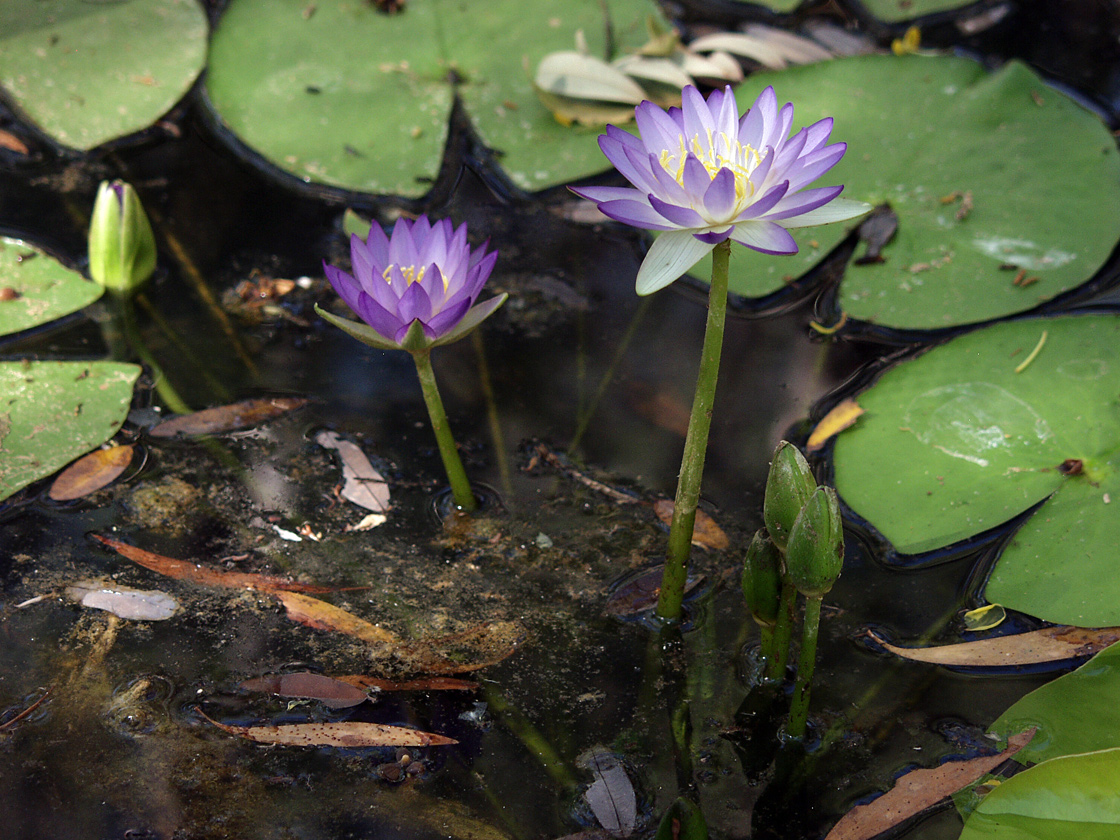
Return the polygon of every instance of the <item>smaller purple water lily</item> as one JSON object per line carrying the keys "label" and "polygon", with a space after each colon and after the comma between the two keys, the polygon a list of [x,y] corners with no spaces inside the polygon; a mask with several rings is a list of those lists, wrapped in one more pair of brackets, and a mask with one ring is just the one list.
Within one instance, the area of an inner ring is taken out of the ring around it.
{"label": "smaller purple water lily", "polygon": [[789,137],[794,105],[778,106],[774,89],[766,87],[746,114],[740,117],[732,88],[713,91],[706,101],[694,86],[682,90],[682,107],[665,111],[647,100],[635,109],[640,138],[611,125],[599,139],[600,148],[613,164],[634,186],[572,188],[575,193],[596,202],[605,215],[635,227],[662,232],[656,239],[637,273],[637,294],[651,294],[674,281],[727,238],[767,254],[794,254],[799,249],[788,229],[848,220],[870,211],[869,204],[837,198],[843,186],[805,188],[838,162],[847,148],[843,143],[828,144],[833,119],[824,119]]}
{"label": "smaller purple water lily", "polygon": [[464,337],[501,306],[509,295],[502,294],[475,306],[475,302],[496,261],[497,251],[486,252],[485,244],[472,250],[468,244],[466,224],[454,228],[450,220],[429,221],[423,214],[414,221],[399,218],[389,238],[376,223],[365,241],[356,235],[351,236],[352,275],[324,262],[326,277],[345,302],[366,323],[360,324],[317,309],[322,317],[364,343],[382,349],[404,349],[414,354]]}

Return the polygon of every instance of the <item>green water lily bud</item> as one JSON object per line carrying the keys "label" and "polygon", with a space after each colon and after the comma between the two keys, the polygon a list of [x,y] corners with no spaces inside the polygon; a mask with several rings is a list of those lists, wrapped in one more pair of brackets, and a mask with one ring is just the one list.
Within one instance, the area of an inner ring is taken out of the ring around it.
{"label": "green water lily bud", "polygon": [[746,552],[742,577],[742,586],[744,597],[756,623],[764,627],[773,627],[777,621],[782,583],[781,578],[781,554],[768,535],[765,529],[761,529],[754,536]]}
{"label": "green water lily bud", "polygon": [[89,274],[98,283],[116,294],[132,294],[152,275],[156,265],[156,247],[152,228],[138,196],[130,185],[120,181],[106,182],[100,184],[92,215],[89,236]]}
{"label": "green water lily bud", "polygon": [[807,462],[795,445],[782,440],[774,453],[765,489],[763,512],[764,522],[772,540],[779,549],[785,550],[791,529],[802,508],[817,486]]}
{"label": "green water lily bud", "polygon": [[836,491],[829,487],[819,487],[807,501],[791,530],[786,553],[786,571],[799,592],[809,598],[822,598],[832,587],[842,571],[844,549],[843,528]]}

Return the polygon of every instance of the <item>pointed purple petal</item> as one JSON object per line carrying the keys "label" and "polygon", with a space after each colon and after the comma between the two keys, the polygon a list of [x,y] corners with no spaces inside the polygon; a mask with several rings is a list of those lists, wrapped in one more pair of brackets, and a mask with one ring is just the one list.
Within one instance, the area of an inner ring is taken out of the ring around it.
{"label": "pointed purple petal", "polygon": [[649,163],[656,182],[650,192],[656,194],[664,200],[683,205],[689,203],[692,197],[687,192],[651,155]]}
{"label": "pointed purple petal", "polygon": [[781,255],[793,254],[798,252],[798,247],[792,236],[784,228],[777,224],[758,220],[752,220],[736,224],[731,238],[735,241],[762,253]]}
{"label": "pointed purple petal", "polygon": [[736,186],[736,179],[734,173],[729,169],[724,168],[718,172],[703,195],[703,203],[705,214],[709,219],[718,220],[730,220],[737,203]]}
{"label": "pointed purple petal", "polygon": [[368,296],[363,294],[359,299],[356,311],[363,321],[379,334],[392,341],[396,341],[395,335],[402,326],[400,319],[393,313],[380,305]]}
{"label": "pointed purple petal", "polygon": [[682,179],[685,191],[692,197],[702,197],[709,188],[712,182],[712,177],[706,168],[695,155],[690,153],[686,159]]}
{"label": "pointed purple petal", "polygon": [[643,200],[647,193],[630,187],[570,187],[569,190],[579,196],[597,203],[618,200]]}
{"label": "pointed purple petal", "polygon": [[786,197],[775,205],[772,212],[761,211],[755,217],[764,216],[765,221],[776,221],[791,218],[816,209],[826,204],[838,196],[842,192],[843,186],[823,187],[808,189]]}
{"label": "pointed purple petal", "polygon": [[783,182],[772,187],[758,199],[745,209],[736,220],[737,222],[759,217],[767,213],[787,195],[789,188],[789,182]]}
{"label": "pointed purple petal", "polygon": [[333,287],[346,304],[356,313],[360,314],[357,303],[361,293],[360,287],[353,277],[337,268],[324,262],[325,275]]}
{"label": "pointed purple petal", "polygon": [[652,207],[675,227],[693,230],[705,228],[707,224],[703,218],[693,209],[665,202],[652,194],[648,197]]}
{"label": "pointed purple petal", "polygon": [[788,168],[784,176],[790,180],[791,190],[797,190],[817,179],[835,165],[842,157],[846,150],[846,143],[836,143],[799,159]]}
{"label": "pointed purple petal", "polygon": [[679,152],[683,130],[670,115],[647,100],[636,108],[635,116],[644,148],[656,155],[665,150],[675,153]]}
{"label": "pointed purple petal", "polygon": [[776,113],[777,109],[776,96],[772,87],[767,87],[759,96],[744,117],[740,120],[739,135],[739,141],[744,145],[749,145],[757,149],[771,144],[764,141],[776,119]]}
{"label": "pointed purple petal", "polygon": [[380,274],[388,264],[389,240],[381,226],[374,222],[371,226],[366,242],[372,265],[376,268],[376,273]]}
{"label": "pointed purple petal", "polygon": [[730,226],[717,231],[708,231],[700,233],[693,233],[694,237],[700,241],[710,245],[718,244],[731,237],[734,228]]}
{"label": "pointed purple petal", "polygon": [[649,191],[654,188],[655,181],[649,172],[649,165],[648,155],[644,150],[640,150],[619,142],[605,135],[599,135],[599,145],[605,156],[625,178],[641,190]]}
{"label": "pointed purple petal", "polygon": [[397,316],[403,323],[407,324],[414,320],[426,321],[432,316],[432,305],[428,294],[420,283],[412,283],[401,297],[397,309]]}
{"label": "pointed purple petal", "polygon": [[431,318],[425,325],[425,332],[430,338],[437,339],[452,329],[466,314],[471,307],[472,301],[467,298],[442,310]]}
{"label": "pointed purple petal", "polygon": [[666,223],[665,219],[653,209],[646,197],[642,195],[642,201],[626,199],[605,202],[599,205],[600,212],[615,220],[638,228],[654,230],[667,230],[674,229],[673,225]]}
{"label": "pointed purple petal", "polygon": [[702,96],[694,86],[688,85],[682,91],[682,109],[684,120],[684,135],[686,143],[698,136],[704,144],[709,133],[715,131],[715,122],[707,104]]}

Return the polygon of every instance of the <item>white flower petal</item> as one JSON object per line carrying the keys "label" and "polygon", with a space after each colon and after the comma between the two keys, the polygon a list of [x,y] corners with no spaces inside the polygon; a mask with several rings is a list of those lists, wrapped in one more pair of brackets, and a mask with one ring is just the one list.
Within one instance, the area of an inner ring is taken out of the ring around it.
{"label": "white flower petal", "polygon": [[799,228],[826,224],[843,221],[859,217],[867,213],[872,209],[871,205],[864,202],[840,198],[836,198],[823,206],[795,217],[781,220],[781,226],[788,228]]}
{"label": "white flower petal", "polygon": [[636,290],[638,295],[648,295],[663,288],[679,278],[716,246],[697,240],[690,231],[671,231],[660,235],[654,242],[646,256],[639,270],[636,281]]}

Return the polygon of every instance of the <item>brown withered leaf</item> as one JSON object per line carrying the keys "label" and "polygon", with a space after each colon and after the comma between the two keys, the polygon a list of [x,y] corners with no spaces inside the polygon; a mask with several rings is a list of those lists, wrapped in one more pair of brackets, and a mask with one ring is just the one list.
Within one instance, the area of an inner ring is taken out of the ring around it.
{"label": "brown withered leaf", "polygon": [[888,643],[872,631],[868,631],[869,638],[896,655],[912,660],[955,667],[1007,667],[1060,661],[1091,656],[1120,639],[1120,627],[1087,629],[1068,626],[1055,626],[1029,632],[955,644],[921,648],[902,647]]}
{"label": "brown withered leaf", "polygon": [[29,154],[29,150],[25,143],[18,137],[10,132],[4,130],[0,130],[0,148],[4,148],[25,156]]}
{"label": "brown withered leaf", "polygon": [[[610,594],[604,608],[605,613],[609,615],[626,616],[638,614],[654,608],[658,602],[660,594],[660,586],[663,575],[664,563],[636,574],[628,576],[616,585]],[[688,594],[705,580],[704,575],[689,575],[686,580],[684,594]]]}
{"label": "brown withered leaf", "polygon": [[252,427],[304,406],[310,401],[306,398],[288,397],[276,397],[248,400],[224,406],[212,408],[171,418],[160,423],[150,430],[149,435],[160,438],[224,433]]}
{"label": "brown withered leaf", "polygon": [[419,672],[438,674],[464,673],[481,669],[500,662],[512,654],[526,638],[525,628],[520,623],[512,621],[489,621],[478,624],[458,633],[425,639],[404,645],[394,651],[395,658],[410,669]]}
{"label": "brown withered leaf", "polygon": [[1008,738],[1008,747],[1000,753],[961,761],[947,762],[935,768],[914,770],[899,777],[892,789],[871,802],[857,806],[843,816],[824,840],[869,840],[905,822],[992,771],[1028,744],[1036,732],[1036,727]]}
{"label": "brown withered leaf", "polygon": [[[697,510],[694,529],[691,541],[693,545],[709,550],[722,550],[728,548],[730,544],[729,538],[719,527],[711,517],[701,510]],[[667,499],[660,499],[653,504],[655,513],[661,522],[667,526],[671,524],[674,510],[674,502]]]}
{"label": "brown withered leaf", "polygon": [[299,583],[283,578],[260,574],[223,571],[153,553],[102,535],[92,534],[94,538],[130,560],[148,569],[172,578],[209,586],[272,592],[279,590],[322,593],[337,591],[330,587]]}
{"label": "brown withered leaf", "polygon": [[348,748],[373,747],[406,747],[451,745],[459,742],[445,736],[405,727],[359,722],[336,722],[249,727],[242,727],[223,724],[211,719],[196,707],[199,714],[212,724],[225,732],[259,743],[289,746],[330,746]]}
{"label": "brown withered leaf", "polygon": [[58,475],[52,484],[48,493],[49,497],[56,501],[67,501],[80,498],[105,487],[121,475],[131,462],[134,448],[130,445],[120,445],[94,451],[76,460]]}
{"label": "brown withered leaf", "polygon": [[459,690],[470,691],[479,688],[476,682],[449,677],[436,677],[399,681],[394,681],[362,675],[345,675],[334,678],[340,681],[362,689],[370,689],[380,691],[420,691]]}
{"label": "brown withered leaf", "polygon": [[848,398],[835,405],[816,426],[807,441],[806,448],[808,452],[815,452],[822,448],[828,439],[853,425],[864,412],[855,399]]}
{"label": "brown withered leaf", "polygon": [[358,705],[368,699],[368,695],[362,690],[346,682],[309,672],[289,673],[268,675],[243,681],[239,686],[245,690],[265,692],[285,697],[316,700],[331,708],[346,708]]}
{"label": "brown withered leaf", "polygon": [[341,608],[320,599],[290,591],[277,591],[273,593],[283,604],[290,619],[315,629],[338,632],[373,643],[394,645],[401,644],[402,640],[394,633],[364,620]]}
{"label": "brown withered leaf", "polygon": [[323,431],[316,435],[315,440],[322,447],[336,450],[342,463],[343,483],[342,496],[349,501],[376,513],[384,513],[389,510],[390,496],[389,486],[383,477],[372,465],[368,458],[359,446],[353,442],[344,440],[335,432]]}

